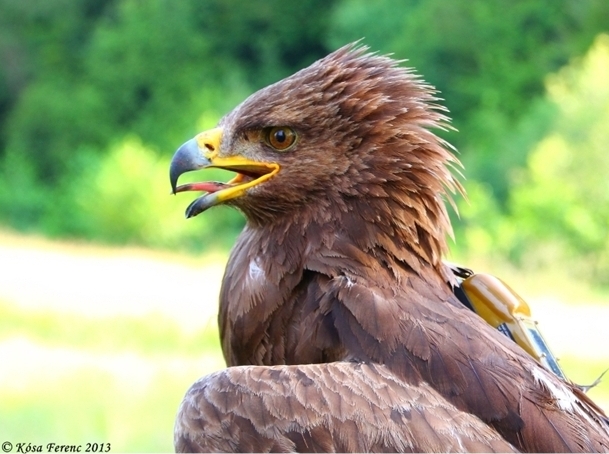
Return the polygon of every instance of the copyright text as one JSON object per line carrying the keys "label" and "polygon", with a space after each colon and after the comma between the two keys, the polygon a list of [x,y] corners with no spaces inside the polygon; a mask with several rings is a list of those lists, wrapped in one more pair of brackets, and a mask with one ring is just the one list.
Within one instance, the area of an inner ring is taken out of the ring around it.
{"label": "copyright text", "polygon": [[42,444],[36,444],[23,442],[13,443],[9,441],[4,441],[1,446],[2,452],[7,453],[28,453],[37,452],[72,453],[76,452],[81,453],[107,453],[111,451],[111,443],[95,443],[75,444],[71,445],[69,444],[47,443],[46,445]]}

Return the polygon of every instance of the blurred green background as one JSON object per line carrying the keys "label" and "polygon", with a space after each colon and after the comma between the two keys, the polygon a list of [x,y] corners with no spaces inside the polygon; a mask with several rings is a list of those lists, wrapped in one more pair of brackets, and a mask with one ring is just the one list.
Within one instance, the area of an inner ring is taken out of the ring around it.
{"label": "blurred green background", "polygon": [[[0,0],[0,441],[69,444],[111,442],[115,451],[171,451],[173,419],[183,393],[197,377],[222,366],[215,323],[218,286],[227,252],[244,222],[238,213],[221,207],[187,222],[182,216],[189,199],[169,196],[168,163],[177,146],[217,120],[254,90],[283,78],[342,45],[360,39],[373,50],[403,58],[441,92],[458,131],[442,135],[459,149],[470,201],[460,200],[451,259],[497,274],[527,298],[570,378],[585,384],[593,381],[609,364],[603,321],[609,319],[609,4],[604,0],[455,0],[308,0],[294,1],[180,0]],[[609,386],[603,382],[590,394],[608,407]]]}

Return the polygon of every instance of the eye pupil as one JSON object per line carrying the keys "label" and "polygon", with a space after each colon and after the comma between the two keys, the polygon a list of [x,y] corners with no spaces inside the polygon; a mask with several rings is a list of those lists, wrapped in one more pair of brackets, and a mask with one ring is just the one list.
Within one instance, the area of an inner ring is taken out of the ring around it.
{"label": "eye pupil", "polygon": [[285,131],[281,129],[275,132],[275,140],[280,143],[284,143],[287,139],[287,137]]}

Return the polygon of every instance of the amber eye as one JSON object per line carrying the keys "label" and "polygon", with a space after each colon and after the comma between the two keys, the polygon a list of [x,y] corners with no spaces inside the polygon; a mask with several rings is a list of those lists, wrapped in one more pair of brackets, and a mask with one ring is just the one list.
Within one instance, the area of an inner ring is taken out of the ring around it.
{"label": "amber eye", "polygon": [[295,131],[288,127],[273,127],[269,128],[266,134],[266,140],[269,145],[273,148],[278,151],[284,151],[291,147],[295,142],[297,137]]}

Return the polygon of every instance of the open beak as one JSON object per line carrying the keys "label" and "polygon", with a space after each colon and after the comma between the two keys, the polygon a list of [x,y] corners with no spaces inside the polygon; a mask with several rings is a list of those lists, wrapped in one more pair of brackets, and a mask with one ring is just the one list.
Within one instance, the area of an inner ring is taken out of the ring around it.
{"label": "open beak", "polygon": [[[275,163],[266,163],[251,160],[242,156],[236,155],[221,157],[219,154],[223,131],[220,127],[199,134],[194,138],[183,144],[175,153],[170,164],[170,180],[173,193],[192,191],[203,191],[207,193],[192,201],[186,212],[187,219],[197,215],[211,207],[242,196],[251,188],[269,179],[279,171],[279,165]],[[219,168],[237,172],[236,176],[231,180],[225,183],[219,182],[203,182],[186,184],[177,186],[179,176],[186,172],[206,168]]]}

